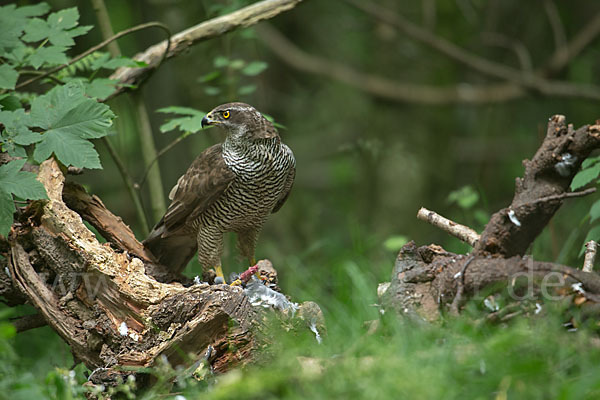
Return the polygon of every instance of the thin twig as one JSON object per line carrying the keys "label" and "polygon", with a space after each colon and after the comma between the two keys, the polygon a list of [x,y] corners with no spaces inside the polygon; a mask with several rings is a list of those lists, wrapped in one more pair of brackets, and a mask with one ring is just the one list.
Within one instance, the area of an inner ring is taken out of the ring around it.
{"label": "thin twig", "polygon": [[405,34],[429,46],[452,59],[482,73],[509,81],[516,85],[548,95],[568,97],[577,97],[600,100],[600,88],[593,85],[583,85],[560,81],[550,81],[537,74],[519,70],[487,59],[472,53],[418,26],[402,16],[372,2],[366,2],[358,0],[344,0],[349,4],[382,21],[398,28]]}
{"label": "thin twig", "polygon": [[523,43],[519,41],[494,32],[483,32],[480,36],[484,44],[504,48],[514,52],[519,62],[521,69],[530,73],[533,69],[533,65],[530,54],[527,48]]}
{"label": "thin twig", "polygon": [[460,281],[459,282],[457,292],[455,296],[451,305],[450,310],[453,315],[459,315],[459,308],[462,301],[463,294],[464,290],[465,276],[466,271],[469,265],[475,258],[475,256],[470,256],[470,258],[466,260],[459,274]]}
{"label": "thin twig", "polygon": [[474,104],[503,102],[523,97],[527,92],[515,84],[499,84],[479,85],[461,84],[454,86],[443,87],[399,82],[371,74],[364,73],[353,69],[346,64],[330,61],[304,52],[275,29],[265,24],[256,28],[264,44],[268,46],[280,59],[292,67],[302,71],[323,76],[349,85],[376,96],[396,101],[432,105],[447,104],[460,102]]}
{"label": "thin twig", "polygon": [[[40,76],[45,74],[45,72],[44,71],[24,70],[19,70],[19,75],[29,75]],[[56,83],[60,84],[64,84],[64,82],[60,79],[56,77],[51,75],[47,75],[46,77]]]}
{"label": "thin twig", "polygon": [[560,193],[561,194],[552,195],[540,198],[533,201],[522,204],[517,205],[515,208],[526,206],[529,206],[540,203],[546,203],[551,201],[562,200],[572,198],[582,197],[596,192],[597,188],[593,187],[581,191]]}
{"label": "thin twig", "polygon": [[436,213],[425,208],[420,208],[417,214],[417,218],[427,222],[435,226],[466,243],[473,247],[476,245],[479,239],[479,235],[477,232],[470,228],[452,221]]}
{"label": "thin twig", "polygon": [[597,244],[594,240],[590,240],[590,241],[586,243],[586,246],[584,262],[582,270],[585,272],[592,272],[594,266],[597,250]]}
{"label": "thin twig", "polygon": [[566,36],[564,27],[560,18],[558,10],[555,3],[551,0],[544,0],[544,9],[548,18],[553,34],[555,45],[556,51],[561,51],[566,48],[567,44]]}
{"label": "thin twig", "polygon": [[186,132],[181,135],[171,142],[157,153],[156,158],[151,161],[147,166],[142,176],[137,183],[137,185],[140,189],[142,187],[145,181],[149,171],[152,165],[163,155],[191,134],[190,132]]}
{"label": "thin twig", "polygon": [[[53,68],[40,75],[18,84],[14,89],[19,89],[39,80],[49,76],[61,70],[93,53],[94,52],[99,50],[110,43],[122,37],[135,32],[153,27],[157,27],[167,32],[170,38],[170,29],[165,25],[158,22],[149,22],[132,27],[118,33],[112,37],[105,40],[97,45],[95,45],[66,63]],[[170,39],[167,39],[167,50],[170,45]]]}
{"label": "thin twig", "polygon": [[113,97],[126,90],[122,85],[136,85],[146,78],[147,70],[155,68],[159,58],[164,54],[168,59],[183,53],[192,46],[203,41],[220,36],[239,28],[249,27],[263,20],[272,18],[283,12],[290,10],[305,0],[262,0],[228,14],[211,19],[189,28],[172,36],[171,41],[172,45],[169,50],[165,52],[166,42],[164,41],[150,47],[133,58],[136,60],[146,62],[147,67],[139,68],[121,68],[111,75],[109,79],[116,79],[122,86],[110,96]]}
{"label": "thin twig", "polygon": [[119,172],[126,187],[130,197],[134,203],[134,207],[136,211],[136,215],[141,227],[144,238],[149,232],[149,226],[140,197],[139,192],[135,190],[135,185],[128,171],[113,145],[107,137],[103,137],[102,140],[115,164]]}
{"label": "thin twig", "polygon": [[16,329],[17,333],[23,332],[32,329],[38,328],[47,325],[46,321],[42,315],[38,313],[35,314],[27,315],[11,320],[10,322]]}
{"label": "thin twig", "polygon": [[583,28],[563,47],[556,49],[544,70],[545,74],[548,75],[554,74],[560,71],[568,65],[570,61],[578,55],[600,35],[600,12],[591,18]]}

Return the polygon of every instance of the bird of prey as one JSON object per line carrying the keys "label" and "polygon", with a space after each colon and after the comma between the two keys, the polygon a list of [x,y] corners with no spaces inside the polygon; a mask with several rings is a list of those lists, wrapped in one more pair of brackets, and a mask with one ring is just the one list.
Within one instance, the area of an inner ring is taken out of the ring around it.
{"label": "bird of prey", "polygon": [[224,232],[235,232],[237,236],[237,247],[242,256],[248,259],[251,265],[255,265],[255,247],[261,228],[270,214],[279,210],[287,199],[293,184],[295,175],[295,158],[289,147],[282,143],[279,135],[273,124],[252,106],[242,103],[228,103],[216,107],[202,119],[201,126],[212,125],[223,127],[227,135],[223,143],[213,145],[202,152],[178,181],[169,194],[171,202],[165,214],[143,243],[161,263],[176,272],[181,272],[196,252],[206,276],[210,278],[209,270],[213,268],[217,277],[216,282],[224,279],[221,263]]}

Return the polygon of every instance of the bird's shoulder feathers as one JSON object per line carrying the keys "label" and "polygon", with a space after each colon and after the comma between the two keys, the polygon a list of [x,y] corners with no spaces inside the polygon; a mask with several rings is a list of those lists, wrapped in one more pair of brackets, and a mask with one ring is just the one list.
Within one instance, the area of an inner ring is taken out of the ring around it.
{"label": "bird's shoulder feathers", "polygon": [[172,201],[162,221],[167,231],[173,231],[185,226],[186,222],[195,220],[205,210],[221,196],[234,179],[235,175],[225,163],[221,144],[217,144],[208,148],[197,157],[172,190],[169,197]]}

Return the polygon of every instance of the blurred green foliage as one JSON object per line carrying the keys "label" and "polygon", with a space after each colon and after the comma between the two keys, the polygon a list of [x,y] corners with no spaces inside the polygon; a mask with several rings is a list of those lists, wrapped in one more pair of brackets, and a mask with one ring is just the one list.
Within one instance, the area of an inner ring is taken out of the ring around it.
{"label": "blurred green foliage", "polygon": [[[600,353],[586,330],[572,334],[561,327],[561,319],[551,314],[530,324],[522,320],[506,326],[483,326],[461,319],[430,326],[398,322],[391,316],[383,316],[381,329],[369,335],[363,321],[380,319],[375,291],[378,282],[389,280],[395,253],[406,239],[422,244],[437,243],[451,251],[468,252],[467,246],[414,218],[421,205],[480,231],[489,215],[511,202],[515,177],[522,174],[522,159],[532,157],[545,134],[545,120],[559,112],[576,126],[598,120],[598,104],[586,100],[554,98],[532,93],[512,102],[469,105],[428,106],[384,100],[332,80],[293,69],[266,47],[251,27],[203,43],[160,67],[144,86],[144,99],[150,111],[158,150],[173,142],[171,128],[180,129],[185,140],[159,159],[166,193],[201,150],[224,138],[216,128],[189,135],[185,119],[201,119],[201,113],[181,110],[208,110],[225,101],[246,101],[288,128],[280,132],[297,157],[298,171],[293,193],[284,208],[269,220],[259,242],[257,256],[271,259],[279,272],[283,290],[295,300],[315,300],[325,311],[329,331],[323,346],[317,346],[310,332],[300,338],[281,335],[281,344],[270,353],[269,363],[224,375],[206,392],[206,384],[188,380],[172,391],[191,398],[395,398],[598,398]],[[488,83],[489,79],[404,36],[394,27],[375,20],[340,1],[309,1],[269,22],[299,48],[311,54],[396,81],[443,86]],[[507,0],[437,2],[381,0],[381,4],[434,31],[438,35],[477,54],[514,67],[521,67],[513,50],[485,43],[482,32],[496,33],[523,48],[534,67],[539,67],[555,50],[553,23],[547,18],[544,3]],[[9,311],[0,308],[0,398],[80,398],[84,371],[69,372],[73,362],[61,340],[47,327],[15,336],[6,321]],[[106,0],[115,32],[140,23],[158,19],[176,33],[204,20],[252,3],[247,0],[200,0],[130,1]],[[589,229],[590,212],[597,199],[592,197],[567,201],[530,250],[535,258],[575,265]],[[75,177],[139,233],[134,208],[104,147],[97,145],[104,169]],[[129,171],[140,182],[147,166],[142,164],[135,124],[128,98],[122,96],[108,102],[116,114],[113,140]],[[58,75],[66,81],[85,75],[89,95],[101,97],[111,85],[102,69],[118,67],[102,53],[94,53]],[[555,78],[586,84],[598,84],[600,43],[593,42]],[[564,35],[570,39],[600,10],[595,2],[577,0],[567,3],[555,2]],[[67,25],[31,62],[63,63],[58,46],[71,47]],[[119,40],[123,54],[130,56],[163,39],[162,33],[150,31]],[[87,2],[49,0],[52,12],[78,6],[82,26],[97,25],[94,12]],[[97,27],[78,37],[69,54],[78,54],[103,39]],[[239,271],[244,267],[230,241],[224,261],[226,272]],[[15,74],[4,64],[0,66],[0,87],[14,86]],[[324,369],[308,368],[299,357],[324,358]],[[164,394],[171,388],[159,385],[154,392],[139,395],[142,399]],[[35,95],[20,92],[18,102],[28,104]],[[16,19],[1,26],[17,29],[25,24]],[[146,185],[140,185],[146,209],[150,210]],[[201,271],[195,260],[186,273],[197,275]],[[15,98],[1,98],[2,104],[15,106]],[[179,114],[176,119],[165,118],[164,110]],[[124,382],[120,390],[127,392],[134,383]],[[19,2],[40,8],[34,0]],[[43,23],[55,24],[49,16]]]}

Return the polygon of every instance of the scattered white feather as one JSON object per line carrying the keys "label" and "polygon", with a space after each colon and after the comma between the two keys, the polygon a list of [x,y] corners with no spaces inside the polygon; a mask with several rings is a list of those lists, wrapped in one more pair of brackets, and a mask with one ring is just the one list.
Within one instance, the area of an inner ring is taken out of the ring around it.
{"label": "scattered white feather", "polygon": [[512,209],[508,211],[508,216],[512,223],[517,226],[520,227],[521,225],[521,223],[516,216],[515,212]]}
{"label": "scattered white feather", "polygon": [[187,400],[186,397],[185,397],[181,395],[176,395],[174,398],[174,400]]}
{"label": "scattered white feather", "polygon": [[130,334],[129,332],[129,337],[135,341],[137,342],[139,340],[139,336],[138,333],[132,330]]}
{"label": "scattered white feather", "polygon": [[542,310],[542,306],[538,303],[535,304],[536,307],[535,314],[539,314]]}
{"label": "scattered white feather", "polygon": [[127,336],[128,334],[128,328],[125,322],[123,321],[120,325],[118,330],[120,335],[123,336]]}
{"label": "scattered white feather", "polygon": [[583,283],[579,282],[571,285],[571,288],[575,291],[581,294],[585,294],[585,290],[583,289],[582,284]]}
{"label": "scattered white feather", "polygon": [[7,276],[12,279],[12,277],[10,273],[10,269],[9,271],[8,267],[4,267],[6,268],[4,269]]}
{"label": "scattered white feather", "polygon": [[320,344],[322,343],[322,338],[316,327],[316,325],[315,321],[311,321],[311,323],[309,327],[311,331],[315,334],[315,337],[319,345]]}
{"label": "scattered white feather", "polygon": [[195,276],[193,280],[194,284],[197,285],[201,284],[202,282],[201,278],[199,276]]}
{"label": "scattered white feather", "polygon": [[577,157],[572,155],[569,153],[565,153],[561,155],[561,161],[555,164],[554,168],[561,176],[566,177],[570,175],[572,171],[572,167],[574,166],[577,161]]}
{"label": "scattered white feather", "polygon": [[499,309],[499,305],[498,305],[493,297],[489,297],[484,299],[484,304],[489,310],[494,311],[498,311]]}
{"label": "scattered white feather", "polygon": [[457,272],[453,277],[453,279],[456,279],[460,277],[461,275],[461,271]]}

